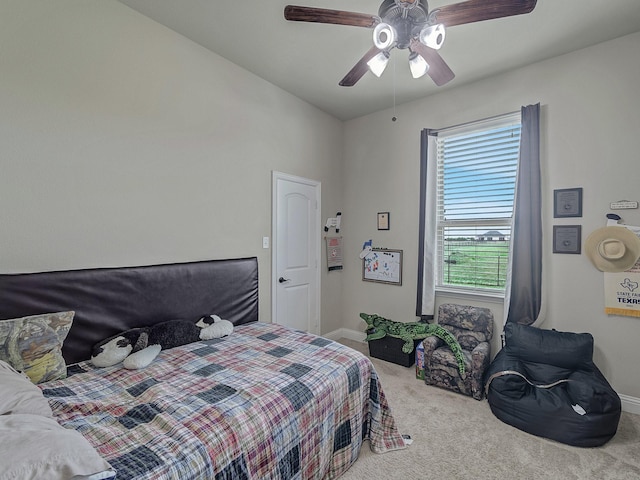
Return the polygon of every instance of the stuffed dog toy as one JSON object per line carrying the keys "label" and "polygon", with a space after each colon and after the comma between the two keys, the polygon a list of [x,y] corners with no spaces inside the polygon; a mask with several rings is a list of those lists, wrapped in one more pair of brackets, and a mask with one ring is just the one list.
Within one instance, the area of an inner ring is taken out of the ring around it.
{"label": "stuffed dog toy", "polygon": [[202,316],[196,323],[183,320],[173,320],[164,322],[148,327],[136,328],[122,332],[98,343],[92,349],[91,363],[97,367],[107,367],[123,362],[123,366],[128,369],[137,369],[147,367],[163,349],[167,349],[201,340],[206,340],[223,337],[233,333],[233,324],[227,320],[223,320],[217,315]]}

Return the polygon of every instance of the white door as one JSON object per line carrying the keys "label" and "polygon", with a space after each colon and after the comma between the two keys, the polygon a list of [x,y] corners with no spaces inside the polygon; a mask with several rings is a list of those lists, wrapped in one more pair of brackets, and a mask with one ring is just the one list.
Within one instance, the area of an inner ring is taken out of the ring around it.
{"label": "white door", "polygon": [[321,243],[320,190],[320,183],[309,179],[273,172],[273,196],[272,293],[272,322],[317,334],[320,333],[320,248]]}

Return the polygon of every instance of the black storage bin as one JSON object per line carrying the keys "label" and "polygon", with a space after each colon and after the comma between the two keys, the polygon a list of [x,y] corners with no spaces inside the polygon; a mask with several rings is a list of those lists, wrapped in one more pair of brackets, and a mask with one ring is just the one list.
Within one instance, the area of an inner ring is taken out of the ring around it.
{"label": "black storage bin", "polygon": [[408,355],[401,350],[405,342],[405,341],[399,338],[391,337],[387,335],[381,339],[368,341],[370,356],[406,367],[411,367],[415,362],[416,349],[415,348],[422,340],[414,340],[414,348]]}

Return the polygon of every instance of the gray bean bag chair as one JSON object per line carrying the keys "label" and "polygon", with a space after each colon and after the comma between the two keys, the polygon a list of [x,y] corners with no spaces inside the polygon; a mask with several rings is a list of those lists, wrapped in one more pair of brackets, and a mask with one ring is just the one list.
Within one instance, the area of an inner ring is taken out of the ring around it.
{"label": "gray bean bag chair", "polygon": [[621,402],[619,397],[593,362],[593,338],[591,334],[562,332],[509,323],[505,327],[505,346],[495,357],[485,374],[485,386],[488,402],[494,415],[504,422],[528,433],[578,447],[593,447],[603,445],[615,435],[621,412]]}

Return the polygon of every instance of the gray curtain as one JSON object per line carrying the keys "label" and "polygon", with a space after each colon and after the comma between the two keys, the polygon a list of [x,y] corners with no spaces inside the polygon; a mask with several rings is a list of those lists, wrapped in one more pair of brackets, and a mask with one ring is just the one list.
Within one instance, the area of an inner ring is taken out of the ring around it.
{"label": "gray curtain", "polygon": [[540,115],[540,103],[521,108],[521,129],[520,154],[516,185],[510,255],[505,298],[505,323],[510,322],[527,325],[541,324],[542,320],[542,231],[541,208],[540,137],[539,119]]}
{"label": "gray curtain", "polygon": [[435,136],[436,131],[424,128],[421,132],[420,171],[420,207],[419,230],[418,267],[418,277],[416,311],[416,315],[423,320],[434,318],[435,302],[435,288],[434,267],[436,247],[435,211],[436,195],[436,161],[429,162],[427,158],[435,158],[436,152]]}

